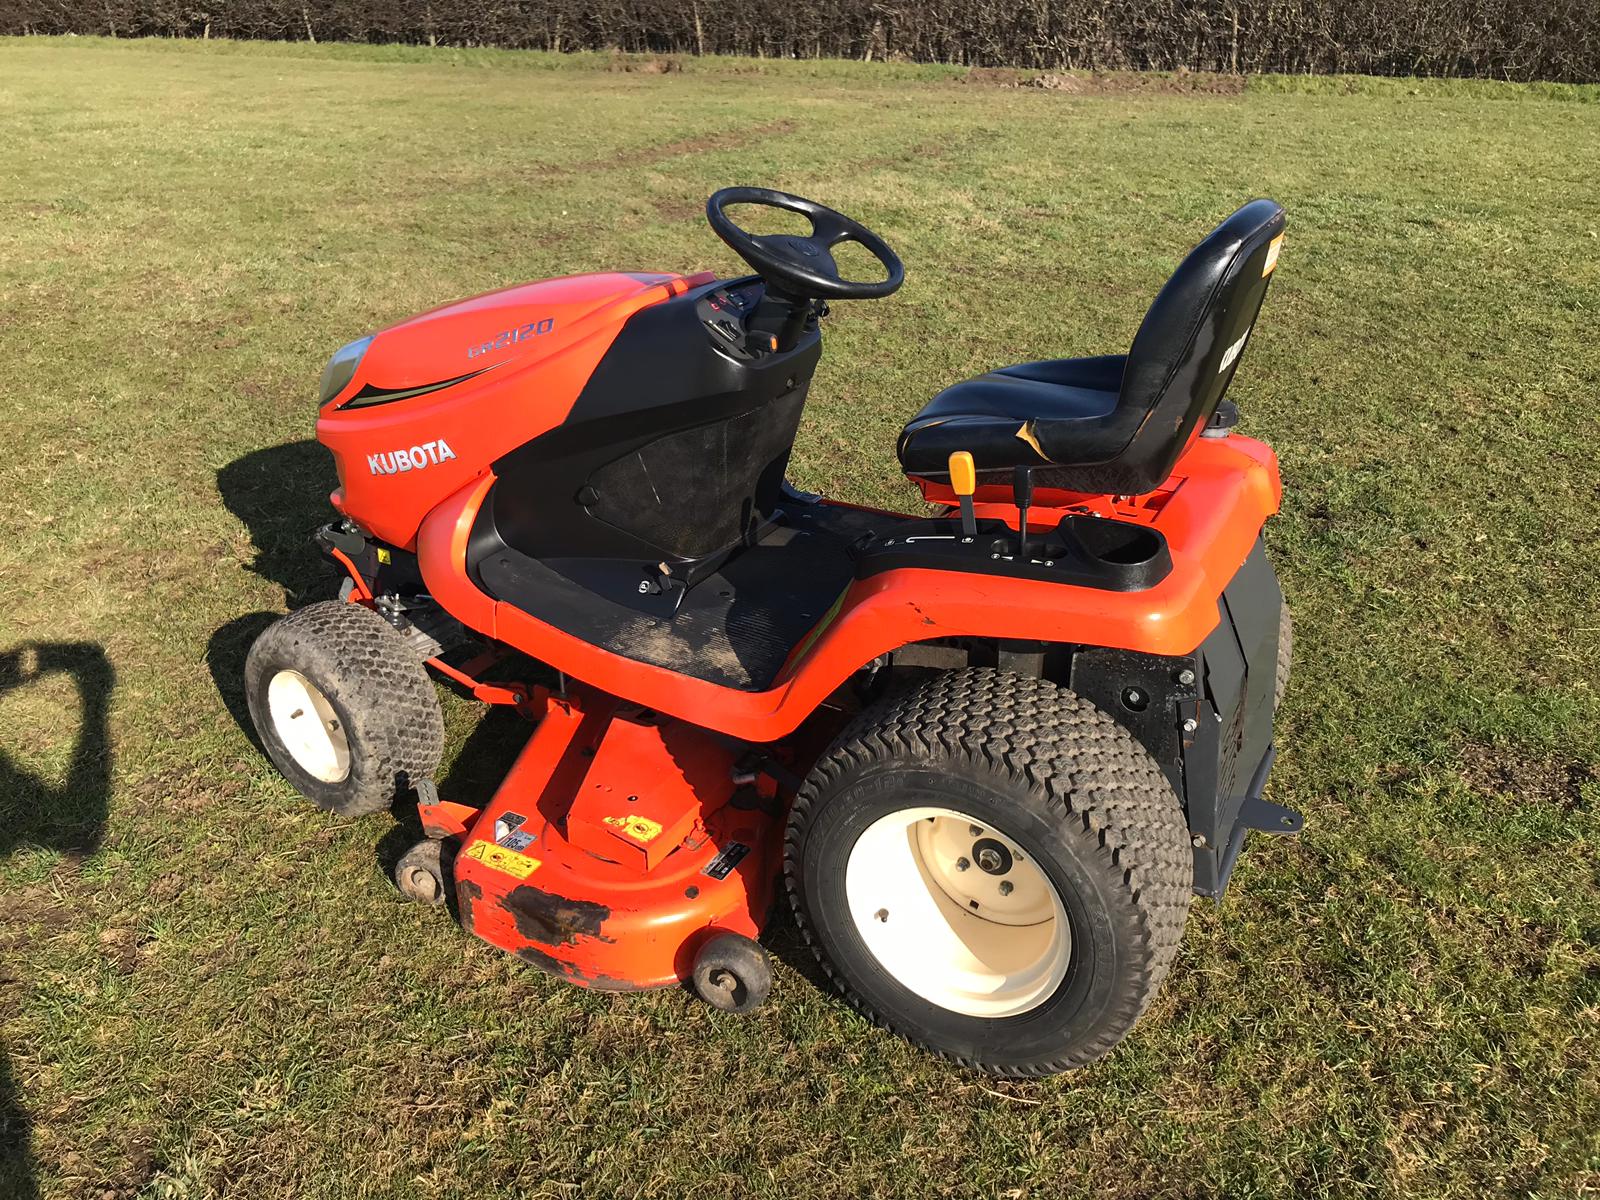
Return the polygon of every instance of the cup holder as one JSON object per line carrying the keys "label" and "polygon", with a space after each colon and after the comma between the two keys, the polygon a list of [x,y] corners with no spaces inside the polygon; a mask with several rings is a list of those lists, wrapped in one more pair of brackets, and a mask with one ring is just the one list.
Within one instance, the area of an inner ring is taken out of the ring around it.
{"label": "cup holder", "polygon": [[1171,562],[1165,538],[1151,527],[1083,514],[1067,514],[1056,531],[1059,539],[1078,550],[1086,561],[1127,585],[1144,586],[1165,575],[1170,569]]}
{"label": "cup holder", "polygon": [[1072,514],[1063,523],[1072,522],[1071,534],[1090,557],[1112,565],[1131,566],[1147,562],[1161,552],[1164,541],[1155,531],[1147,527],[1114,520]]}

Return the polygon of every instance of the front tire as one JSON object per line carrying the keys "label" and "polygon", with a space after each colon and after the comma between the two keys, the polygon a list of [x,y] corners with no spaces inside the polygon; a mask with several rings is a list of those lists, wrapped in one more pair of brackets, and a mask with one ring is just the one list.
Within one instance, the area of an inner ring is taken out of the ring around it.
{"label": "front tire", "polygon": [[252,646],[245,665],[245,690],[252,721],[269,757],[295,787],[321,808],[342,816],[359,816],[388,808],[400,790],[434,776],[443,753],[443,715],[430,677],[400,634],[370,608],[329,600],[303,608],[267,627]]}
{"label": "front tire", "polygon": [[894,694],[865,711],[813,768],[796,798],[786,837],[786,878],[799,923],[825,969],[855,1007],[910,1040],[969,1066],[1002,1076],[1044,1075],[1082,1066],[1109,1053],[1147,1009],[1176,953],[1192,889],[1192,853],[1178,799],[1154,760],[1120,725],[1085,701],[1046,681],[989,670],[960,670]]}

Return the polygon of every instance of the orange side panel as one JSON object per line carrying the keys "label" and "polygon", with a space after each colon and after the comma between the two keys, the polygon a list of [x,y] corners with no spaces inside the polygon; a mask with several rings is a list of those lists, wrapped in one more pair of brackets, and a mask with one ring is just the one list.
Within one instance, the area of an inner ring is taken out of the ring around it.
{"label": "orange side panel", "polygon": [[[1123,593],[1037,581],[916,569],[896,570],[854,582],[769,691],[736,691],[632,660],[569,635],[481,592],[464,574],[467,535],[491,480],[482,479],[456,493],[429,516],[419,542],[419,560],[431,593],[460,620],[586,682],[629,700],[748,741],[770,742],[792,731],[853,672],[880,655],[912,642],[952,636],[1001,637],[1113,647],[1160,655],[1187,654],[1217,625],[1217,598],[1245,560],[1265,520],[1277,510],[1281,495],[1275,455],[1265,443],[1237,436],[1195,441],[1168,482],[1149,498],[1099,499],[1109,515],[1146,521],[1166,535],[1174,567],[1164,581],[1144,591]],[[1030,526],[1043,526],[1061,517],[1059,495],[1040,494]],[[979,511],[1015,520],[1015,510],[986,497]]]}

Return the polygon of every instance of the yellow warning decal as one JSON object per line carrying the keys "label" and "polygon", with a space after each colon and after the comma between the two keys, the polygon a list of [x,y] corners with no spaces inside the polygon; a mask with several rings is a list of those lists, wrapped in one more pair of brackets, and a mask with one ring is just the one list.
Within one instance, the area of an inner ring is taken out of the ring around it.
{"label": "yellow warning decal", "polygon": [[662,825],[650,819],[638,816],[625,815],[604,817],[604,823],[620,830],[622,834],[641,843],[648,843],[656,839],[663,831]]}
{"label": "yellow warning decal", "polygon": [[384,564],[390,564],[392,561],[392,554],[387,548],[379,547],[376,552],[379,563]]}
{"label": "yellow warning decal", "polygon": [[1284,238],[1284,234],[1280,234],[1270,242],[1262,273],[1263,277],[1269,275],[1276,267]]}
{"label": "yellow warning decal", "polygon": [[466,852],[466,857],[483,863],[490,868],[520,879],[525,879],[542,864],[539,860],[531,858],[486,840],[482,840],[473,844]]}

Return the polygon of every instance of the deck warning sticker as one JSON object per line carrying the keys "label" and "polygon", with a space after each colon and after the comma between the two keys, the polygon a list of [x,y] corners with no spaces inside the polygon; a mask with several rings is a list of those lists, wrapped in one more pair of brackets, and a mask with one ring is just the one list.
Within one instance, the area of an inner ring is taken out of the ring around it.
{"label": "deck warning sticker", "polygon": [[488,867],[519,879],[525,879],[541,865],[540,861],[489,841],[479,840],[466,851],[466,857],[481,862]]}
{"label": "deck warning sticker", "polygon": [[508,811],[496,821],[493,840],[497,845],[519,852],[524,851],[537,837],[525,829],[526,818],[520,814]]}
{"label": "deck warning sticker", "polygon": [[663,825],[644,817],[629,815],[621,816],[606,816],[603,823],[618,830],[624,836],[641,843],[647,844],[660,836],[663,831]]}
{"label": "deck warning sticker", "polygon": [[742,843],[734,842],[721,851],[707,866],[703,868],[701,873],[711,878],[719,880],[725,879],[750,851],[751,847]]}

